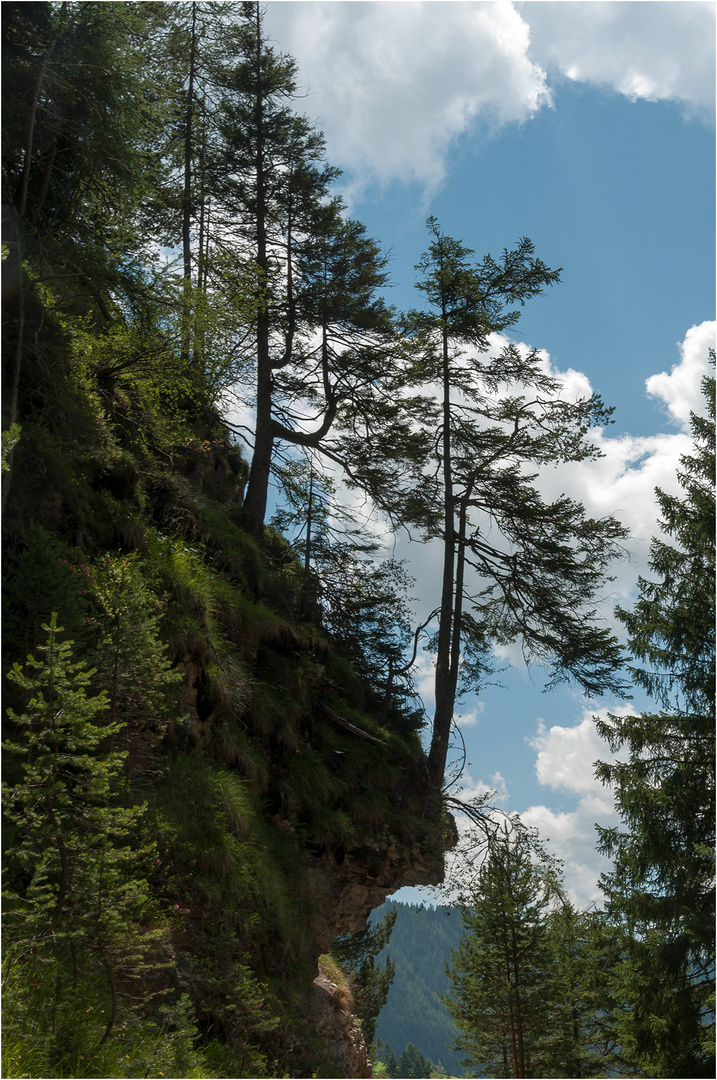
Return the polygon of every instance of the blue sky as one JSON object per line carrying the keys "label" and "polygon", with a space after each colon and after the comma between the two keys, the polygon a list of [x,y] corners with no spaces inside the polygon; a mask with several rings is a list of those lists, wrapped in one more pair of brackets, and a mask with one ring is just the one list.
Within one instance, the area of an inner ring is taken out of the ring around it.
{"label": "blue sky", "polygon": [[[401,308],[418,304],[413,268],[427,244],[425,217],[435,214],[445,232],[482,254],[499,251],[527,234],[546,264],[563,267],[563,283],[528,305],[512,337],[544,350],[567,387],[595,390],[615,409],[614,424],[597,435],[605,458],[544,479],[546,494],[581,497],[593,514],[614,513],[630,528],[630,559],[618,565],[603,607],[609,619],[615,602],[629,605],[639,573],[645,573],[649,538],[657,532],[654,485],[674,490],[678,457],[689,450],[688,410],[701,407],[699,383],[714,338],[715,256],[714,3],[579,3],[327,2],[270,0],[266,23],[279,48],[295,57],[307,95],[302,108],[326,133],[328,159],[345,171],[340,185],[354,215],[391,254],[391,301]],[[608,753],[595,734],[591,716],[616,702],[589,702],[570,689],[541,694],[541,672],[527,673],[519,664],[503,677],[506,689],[487,687],[461,705],[470,767],[464,780],[467,792],[497,786],[505,809],[520,812],[565,860],[567,881],[580,904],[594,900],[601,861],[594,851],[593,821],[614,822],[610,796],[592,779],[592,761]],[[421,583],[416,611],[429,610],[440,572],[439,552],[398,540],[395,551],[408,560]],[[430,709],[430,658],[425,656],[421,684]]]}

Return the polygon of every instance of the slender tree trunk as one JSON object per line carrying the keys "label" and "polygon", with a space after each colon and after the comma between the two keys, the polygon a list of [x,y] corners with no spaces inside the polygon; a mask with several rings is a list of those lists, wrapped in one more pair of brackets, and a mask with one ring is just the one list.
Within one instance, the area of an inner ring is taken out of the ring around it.
{"label": "slender tree trunk", "polygon": [[191,227],[192,193],[193,108],[196,55],[196,2],[193,1],[187,97],[187,107],[185,117],[183,208],[182,231],[184,293],[181,332],[181,353],[183,361],[188,361],[190,356],[191,326]]}
{"label": "slender tree trunk", "polygon": [[209,208],[205,200],[206,185],[205,146],[200,150],[199,173],[199,204],[199,230],[197,264],[197,286],[200,291],[205,290],[206,272],[206,262],[205,247],[209,224]]}
{"label": "slender tree trunk", "polygon": [[[29,181],[33,152],[36,119],[40,96],[50,60],[59,41],[71,27],[79,13],[87,5],[79,3],[70,14],[67,22],[58,33],[48,49],[39,71],[32,99],[24,154],[22,186],[18,206],[18,217],[21,222],[26,214],[27,200],[29,188]],[[62,3],[61,14],[63,17],[67,10],[67,3]]]}
{"label": "slender tree trunk", "polygon": [[526,1077],[526,1067],[524,1037],[521,1010],[520,989],[520,961],[515,940],[515,932],[514,927],[511,932],[512,943],[515,1003],[515,1013],[518,1053],[518,1069],[516,1076],[522,1078]]}
{"label": "slender tree trunk", "polygon": [[192,169],[193,107],[196,58],[196,2],[192,2],[192,18],[187,97],[187,107],[185,117],[184,163],[183,218],[182,232],[183,250],[183,276],[186,282],[191,280],[191,235]]}
{"label": "slender tree trunk", "polygon": [[38,219],[46,200],[57,150],[58,139],[56,135],[53,140],[48,154],[41,188],[36,202],[34,207],[33,218]]}
{"label": "slender tree trunk", "polygon": [[304,570],[305,579],[308,581],[309,570],[310,572],[312,531],[313,521],[313,467],[310,472],[310,477],[307,512],[306,541],[305,551]]}
{"label": "slender tree trunk", "polygon": [[[574,1006],[571,1011],[572,1021],[573,1050],[572,1055],[571,1072],[575,1080],[581,1080],[582,1076],[582,1064],[580,1056],[580,1047],[579,1043],[580,1037],[580,1030],[577,1010]],[[576,987],[571,987],[571,992],[576,993]]]}
{"label": "slender tree trunk", "polygon": [[103,1034],[97,1047],[99,1049],[106,1043],[112,1032],[117,1016],[118,994],[115,973],[110,958],[104,956],[103,961],[111,996],[110,1015]]}
{"label": "slender tree trunk", "polygon": [[257,81],[255,103],[257,140],[255,160],[256,207],[256,262],[258,270],[257,325],[257,382],[255,443],[244,505],[246,525],[255,536],[262,533],[265,518],[274,439],[273,422],[272,369],[270,351],[269,282],[268,248],[267,243],[265,153],[263,115],[264,106],[261,61],[261,11],[256,4],[256,63]]}
{"label": "slender tree trunk", "polygon": [[194,369],[203,373],[205,369],[206,321],[207,314],[206,301],[207,261],[209,218],[209,203],[205,200],[206,192],[205,146],[203,140],[199,155],[199,234],[197,247],[196,272],[197,301],[194,318],[193,363]]}
{"label": "slender tree trunk", "polygon": [[266,312],[260,312],[257,321],[257,384],[255,440],[244,506],[246,523],[250,531],[256,535],[261,534],[265,518],[273,448],[272,407],[272,383],[269,344],[269,322]]}
{"label": "slender tree trunk", "polygon": [[380,717],[382,724],[387,719],[388,711],[393,691],[393,686],[395,674],[395,670],[393,657],[389,656],[387,681],[383,700],[380,713]]}
{"label": "slender tree trunk", "polygon": [[444,542],[443,572],[435,678],[435,708],[432,738],[428,761],[428,770],[431,792],[434,797],[440,795],[444,779],[447,754],[456,691],[451,689],[451,651],[454,609],[455,533],[451,441],[449,346],[444,303],[442,313],[443,320],[442,341],[443,416],[442,447]]}
{"label": "slender tree trunk", "polygon": [[511,962],[511,951],[505,928],[502,932],[502,944],[505,967],[505,976],[509,1026],[510,1032],[510,1045],[512,1064],[512,1074],[515,1078],[520,1076],[517,1024],[515,1009],[515,1001]]}
{"label": "slender tree trunk", "polygon": [[453,705],[455,702],[460,661],[463,595],[464,590],[467,507],[470,496],[470,490],[460,499],[460,507],[457,540],[454,603],[449,674],[449,691]]}
{"label": "slender tree trunk", "polygon": [[289,196],[287,212],[286,249],[287,256],[286,275],[286,310],[287,326],[285,340],[284,354],[281,361],[282,366],[290,363],[293,353],[293,346],[296,328],[296,304],[293,285],[293,197],[294,168],[292,161],[288,183]]}
{"label": "slender tree trunk", "polygon": [[19,279],[16,333],[16,339],[13,358],[13,377],[10,400],[9,426],[17,423],[19,406],[19,386],[22,367],[22,360],[24,341],[25,313],[25,291],[23,283],[23,245],[18,226],[17,258]]}

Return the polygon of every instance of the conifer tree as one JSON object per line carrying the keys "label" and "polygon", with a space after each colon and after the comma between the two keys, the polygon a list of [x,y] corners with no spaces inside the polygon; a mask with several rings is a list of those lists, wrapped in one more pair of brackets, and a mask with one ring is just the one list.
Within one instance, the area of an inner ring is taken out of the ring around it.
{"label": "conifer tree", "polygon": [[375,1052],[378,1059],[385,1067],[386,1073],[389,1077],[395,1077],[399,1076],[398,1060],[392,1048],[389,1044],[378,1038],[375,1045]]}
{"label": "conifer tree", "polygon": [[409,1042],[402,1052],[398,1061],[398,1076],[412,1080],[416,1078],[426,1078],[431,1076],[433,1069],[432,1063],[413,1043]]}
{"label": "conifer tree", "polygon": [[295,539],[293,543],[304,564],[304,599],[321,605],[322,620],[341,652],[352,660],[357,673],[380,695],[382,715],[386,718],[391,704],[412,695],[411,670],[413,665],[404,660],[413,636],[411,615],[406,598],[412,583],[402,564],[390,559],[379,560],[379,545],[349,511],[336,502],[336,483],[312,462],[291,461],[277,469],[286,503],[273,516],[271,524]]}
{"label": "conifer tree", "polygon": [[[17,730],[17,737],[3,744],[3,751],[20,760],[20,779],[3,787],[5,813],[16,828],[10,851],[14,869],[13,883],[4,908],[7,1008],[28,1033],[41,1014],[70,1013],[80,970],[87,985],[100,980],[105,986],[99,1041],[91,1045],[94,1024],[84,1029],[86,1066],[66,1058],[81,1028],[64,1043],[62,1030],[53,1024],[42,1033],[51,1076],[75,1068],[91,1068],[90,1051],[96,1052],[110,1039],[121,1012],[130,1017],[133,987],[157,961],[162,932],[142,925],[158,916],[146,879],[155,849],[142,838],[143,807],[126,805],[122,798],[124,753],[106,748],[122,725],[104,720],[107,704],[104,691],[94,697],[87,694],[93,672],[72,659],[72,642],[61,640],[55,614],[45,627],[47,643],[39,646],[40,659],[29,656],[24,669],[16,664],[8,675],[28,697],[26,708],[20,715],[9,709],[9,718]],[[30,1002],[23,983],[43,988],[39,999]],[[31,1005],[31,1015],[21,1015]]]}
{"label": "conifer tree", "polygon": [[637,1065],[657,1076],[712,1076],[714,1071],[714,807],[715,521],[714,378],[705,380],[706,416],[692,415],[694,453],[681,458],[681,496],[671,496],[657,489],[662,531],[669,539],[652,541],[650,564],[652,577],[639,579],[639,599],[631,611],[618,608],[634,658],[632,677],[662,706],[658,712],[599,720],[598,729],[614,752],[626,754],[626,759],[599,765],[598,776],[613,787],[622,825],[600,830],[600,849],[614,860],[615,868],[603,881],[611,914],[626,928],[630,939],[628,956],[617,972],[629,1008],[620,1030],[621,1041]]}
{"label": "conifer tree", "polygon": [[111,295],[132,287],[131,254],[137,247],[138,204],[150,189],[157,159],[147,152],[160,123],[156,92],[148,92],[143,51],[146,24],[132,3],[8,4],[3,13],[3,128],[4,146],[3,193],[3,235],[9,251],[5,272],[18,304],[10,319],[14,348],[14,369],[8,383],[11,388],[8,409],[10,424],[18,418],[21,364],[24,352],[28,294],[39,294],[35,283],[47,278],[67,308],[95,315],[100,324],[110,322],[116,313]]}
{"label": "conifer tree", "polygon": [[527,352],[494,336],[516,324],[522,304],[559,280],[559,274],[535,257],[532,243],[524,238],[496,262],[490,255],[474,264],[472,251],[443,233],[434,218],[428,220],[431,244],[417,268],[423,274],[417,286],[427,299],[427,309],[409,312],[403,326],[413,349],[413,363],[404,375],[406,388],[381,437],[353,440],[354,470],[384,507],[392,507],[392,519],[420,529],[425,539],[441,538],[443,557],[441,594],[436,616],[435,710],[429,760],[430,783],[437,797],[443,785],[450,732],[462,672],[474,688],[490,664],[492,643],[520,641],[526,658],[551,665],[552,683],[571,678],[592,694],[620,685],[615,673],[621,655],[615,637],[601,625],[593,605],[624,530],[614,518],[590,519],[581,503],[564,496],[546,503],[534,482],[541,466],[594,457],[598,451],[586,440],[590,426],[607,422],[610,413],[597,396],[569,403],[561,397],[559,384],[536,351]]}
{"label": "conifer tree", "polygon": [[463,1054],[466,1064],[487,1065],[495,1077],[565,1075],[542,1071],[551,1044],[550,1005],[554,989],[554,964],[546,924],[546,914],[550,899],[550,877],[533,865],[526,833],[522,829],[511,835],[507,827],[492,843],[462,913],[466,933],[452,956],[449,974],[453,988],[445,1001],[459,1031],[455,1047]]}
{"label": "conifer tree", "polygon": [[390,320],[384,305],[376,298],[376,291],[385,281],[385,261],[360,224],[343,220],[343,205],[330,189],[339,172],[325,161],[324,137],[294,109],[297,86],[296,63],[270,46],[260,4],[245,2],[232,39],[235,55],[231,69],[227,67],[216,127],[221,141],[219,204],[231,243],[253,275],[251,288],[254,377],[251,391],[256,415],[250,474],[244,504],[246,522],[255,533],[263,528],[275,444],[281,441],[321,449],[345,397],[356,399],[359,389],[377,378],[377,366],[386,360],[366,336],[371,332],[387,333]]}
{"label": "conifer tree", "polygon": [[207,392],[212,402],[247,370],[242,350],[247,346],[253,309],[249,294],[254,284],[252,273],[242,264],[243,254],[234,241],[232,213],[225,204],[228,153],[223,128],[225,95],[232,84],[237,39],[241,32],[243,6],[237,2],[193,2],[160,4],[163,17],[156,38],[155,61],[163,66],[168,119],[161,157],[166,163],[161,183],[154,197],[152,209],[155,230],[160,232],[164,243],[180,252],[180,285],[166,274],[163,283],[165,297],[171,295],[173,283],[179,317],[174,345],[193,373],[196,393]]}
{"label": "conifer tree", "polygon": [[[94,658],[97,668],[96,681],[107,693],[110,719],[113,723],[119,721],[133,733],[150,728],[156,741],[163,732],[169,717],[176,712],[176,694],[173,702],[169,692],[181,681],[181,676],[171,668],[166,649],[160,639],[158,626],[163,605],[160,599],[152,593],[142,575],[135,555],[113,557],[105,554],[91,567],[83,567],[79,572],[84,573],[99,610],[99,616],[95,621],[96,640]],[[135,744],[133,757],[138,757],[138,748]]]}
{"label": "conifer tree", "polygon": [[553,955],[553,976],[545,990],[551,990],[548,1022],[550,1038],[546,1047],[546,1075],[580,1077],[600,1077],[622,1072],[625,1064],[617,1033],[617,1023],[620,1012],[619,999],[614,998],[612,974],[624,953],[626,943],[623,932],[606,918],[603,911],[580,911],[562,894],[559,901],[546,916],[549,947]]}

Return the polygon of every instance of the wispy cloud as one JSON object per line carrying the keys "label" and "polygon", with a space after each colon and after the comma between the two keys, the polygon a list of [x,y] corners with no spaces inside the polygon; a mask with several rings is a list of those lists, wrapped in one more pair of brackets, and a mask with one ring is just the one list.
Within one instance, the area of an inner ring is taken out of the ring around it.
{"label": "wispy cloud", "polygon": [[481,714],[483,713],[485,706],[483,702],[478,702],[475,706],[466,712],[455,715],[454,720],[461,729],[475,726],[479,723]]}

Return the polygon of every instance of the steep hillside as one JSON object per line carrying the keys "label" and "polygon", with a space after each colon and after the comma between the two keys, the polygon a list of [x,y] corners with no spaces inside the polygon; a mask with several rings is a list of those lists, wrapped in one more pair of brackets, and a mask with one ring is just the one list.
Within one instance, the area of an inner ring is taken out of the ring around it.
{"label": "steep hillside", "polygon": [[[293,503],[307,540],[304,552],[265,524],[269,485],[304,467],[305,426],[289,430],[326,393],[327,431],[341,402],[360,404],[377,381],[375,342],[392,338],[391,314],[379,297],[385,260],[359,224],[345,221],[319,133],[294,110],[296,66],[268,41],[259,4],[6,4],[3,9],[3,604],[4,778],[3,1073],[8,1076],[335,1076],[347,1058],[332,1017],[332,991],[314,985],[318,958],[400,885],[439,879],[450,832],[429,792],[419,730],[423,722],[397,672],[406,635],[391,587],[375,595],[349,545],[342,548],[330,599],[316,568],[333,553],[313,471]],[[360,1033],[339,1007],[340,1017],[358,1076],[368,1069]],[[232,393],[253,427],[230,426],[226,400]],[[309,347],[318,332],[326,344],[318,374]],[[250,466],[239,447],[253,446]]]}
{"label": "steep hillside", "polygon": [[[54,325],[51,369],[27,364],[20,439],[15,449],[5,511],[4,670],[19,667],[4,689],[11,716],[6,733],[6,957],[6,1075],[337,1075],[311,1015],[316,961],[337,934],[361,928],[370,910],[401,885],[441,879],[446,826],[426,818],[426,765],[418,734],[422,718],[356,676],[352,656],[328,636],[303,569],[285,539],[268,529],[258,542],[244,531],[238,502],[247,469],[215,413],[172,394],[148,381],[78,359],[75,338]],[[38,743],[38,730],[60,714],[71,724],[57,744]],[[108,779],[101,791],[76,779],[88,762],[91,772]],[[54,611],[61,630],[47,632]],[[32,758],[50,771],[33,774]]]}

